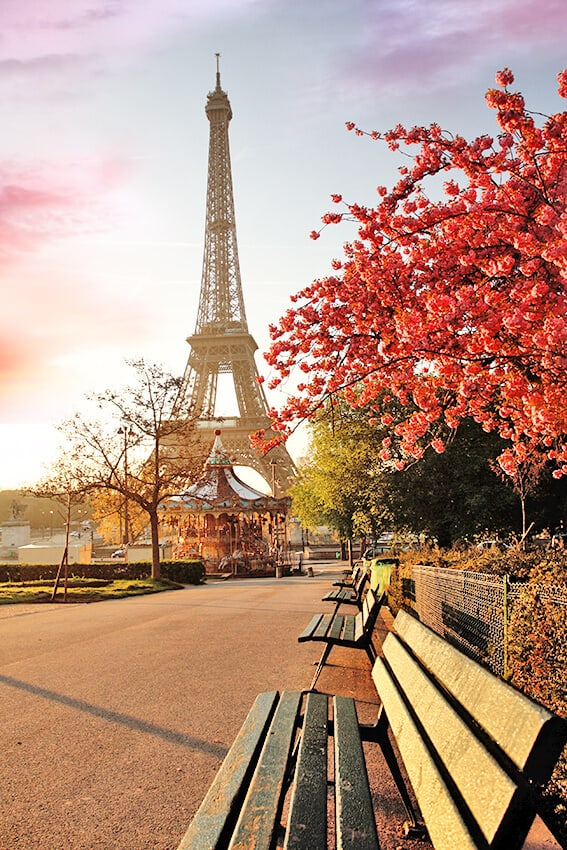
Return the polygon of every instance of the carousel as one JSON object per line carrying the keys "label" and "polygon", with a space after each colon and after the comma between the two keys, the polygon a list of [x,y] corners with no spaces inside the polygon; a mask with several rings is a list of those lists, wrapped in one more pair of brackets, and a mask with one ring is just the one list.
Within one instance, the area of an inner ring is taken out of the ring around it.
{"label": "carousel", "polygon": [[227,573],[240,576],[266,574],[286,562],[288,551],[287,517],[291,502],[288,497],[278,499],[260,492],[241,480],[237,475],[221,441],[221,433],[217,429],[213,446],[199,479],[180,494],[170,497],[162,506],[161,524],[163,537],[170,539],[174,559],[201,558],[205,564],[207,573]]}

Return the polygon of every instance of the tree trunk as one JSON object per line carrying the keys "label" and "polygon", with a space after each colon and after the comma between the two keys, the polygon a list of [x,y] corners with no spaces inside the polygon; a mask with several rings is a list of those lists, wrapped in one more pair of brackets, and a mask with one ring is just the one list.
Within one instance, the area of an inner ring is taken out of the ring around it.
{"label": "tree trunk", "polygon": [[520,494],[521,505],[522,523],[522,528],[521,547],[524,551],[526,547],[526,534],[527,536],[526,525],[527,518],[526,515],[526,498],[524,493]]}
{"label": "tree trunk", "polygon": [[159,527],[157,509],[150,513],[151,542],[152,546],[152,566],[151,575],[152,579],[157,580],[161,579],[159,540]]}

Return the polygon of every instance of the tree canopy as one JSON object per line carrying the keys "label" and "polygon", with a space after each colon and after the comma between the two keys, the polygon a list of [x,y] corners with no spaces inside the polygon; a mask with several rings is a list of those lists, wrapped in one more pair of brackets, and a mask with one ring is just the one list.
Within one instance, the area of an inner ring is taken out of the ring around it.
{"label": "tree canopy", "polygon": [[[492,471],[490,463],[502,449],[503,441],[495,434],[487,434],[471,419],[465,420],[448,444],[444,454],[427,453],[421,462],[413,464],[399,473],[392,464],[381,460],[381,438],[385,429],[381,424],[370,424],[363,410],[349,410],[343,406],[334,405],[334,412],[321,410],[310,427],[311,435],[309,461],[299,469],[298,480],[291,490],[294,512],[305,526],[325,524],[337,531],[343,540],[355,537],[374,539],[385,531],[427,536],[446,548],[459,540],[519,533],[521,526],[517,495]],[[534,518],[540,521],[544,518],[534,512]],[[537,503],[529,506],[535,511]]]}
{"label": "tree canopy", "polygon": [[[500,130],[494,139],[486,134],[470,140],[443,131],[438,125],[365,133],[350,123],[346,127],[406,156],[397,184],[390,190],[379,185],[377,206],[369,208],[332,196],[338,211],[323,216],[324,226],[350,219],[358,224],[358,238],[344,246],[344,258],[333,262],[334,274],[313,282],[292,299],[294,304],[271,330],[272,343],[266,359],[276,372],[270,386],[278,386],[297,368],[304,374],[296,392],[282,410],[271,412],[284,438],[300,419],[311,418],[329,397],[341,392],[352,406],[371,407],[380,399],[375,415],[389,432],[382,440],[382,457],[402,468],[430,447],[440,454],[454,430],[468,417],[508,441],[497,462],[510,476],[536,450],[553,463],[556,478],[567,473],[567,112],[541,117],[527,110],[522,94],[509,90],[515,78],[507,68],[496,75],[497,86],[486,93],[486,103],[495,113]],[[403,416],[383,411],[382,401],[390,397]],[[558,75],[560,96],[567,97],[567,70]],[[444,178],[442,198],[437,193]]]}
{"label": "tree canopy", "polygon": [[309,462],[299,468],[297,479],[290,492],[293,502],[293,511],[305,526],[325,525],[336,531],[342,540],[349,540],[355,537],[377,537],[392,526],[392,518],[385,506],[384,492],[386,481],[378,455],[380,426],[370,425],[367,418],[357,411],[349,411],[344,405],[335,417],[328,411],[321,411],[311,427]]}

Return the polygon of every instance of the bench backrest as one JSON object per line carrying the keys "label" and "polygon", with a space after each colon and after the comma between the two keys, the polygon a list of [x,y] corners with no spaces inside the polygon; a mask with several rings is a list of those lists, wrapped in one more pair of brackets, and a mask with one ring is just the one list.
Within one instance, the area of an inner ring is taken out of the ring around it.
{"label": "bench backrest", "polygon": [[351,582],[353,586],[356,586],[363,572],[362,568],[359,565],[353,568],[351,576]]}
{"label": "bench backrest", "polygon": [[373,676],[384,710],[397,743],[434,846],[438,850],[485,848],[520,849],[535,815],[527,779],[542,782],[548,778],[567,738],[567,724],[505,683],[405,612],[400,611],[383,645],[384,660],[376,660]]}
{"label": "bench backrest", "polygon": [[355,593],[358,600],[361,601],[365,586],[369,580],[368,575],[366,571],[361,571],[359,576],[356,581],[354,588]]}
{"label": "bench backrest", "polygon": [[386,595],[377,596],[370,588],[367,592],[362,604],[362,608],[355,617],[355,640],[359,640],[363,635],[371,638],[380,610]]}

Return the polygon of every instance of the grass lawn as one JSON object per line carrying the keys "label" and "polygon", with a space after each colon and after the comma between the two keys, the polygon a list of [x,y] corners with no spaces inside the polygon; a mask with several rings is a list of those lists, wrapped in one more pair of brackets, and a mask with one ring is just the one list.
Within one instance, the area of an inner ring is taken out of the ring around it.
{"label": "grass lawn", "polygon": [[[149,578],[137,580],[120,580],[106,581],[98,579],[69,579],[65,598],[64,582],[60,582],[55,601],[59,602],[86,603],[146,594],[178,589],[184,586],[167,580],[156,581]],[[53,590],[53,582],[36,581],[26,582],[0,583],[0,604],[35,603],[51,602]]]}

